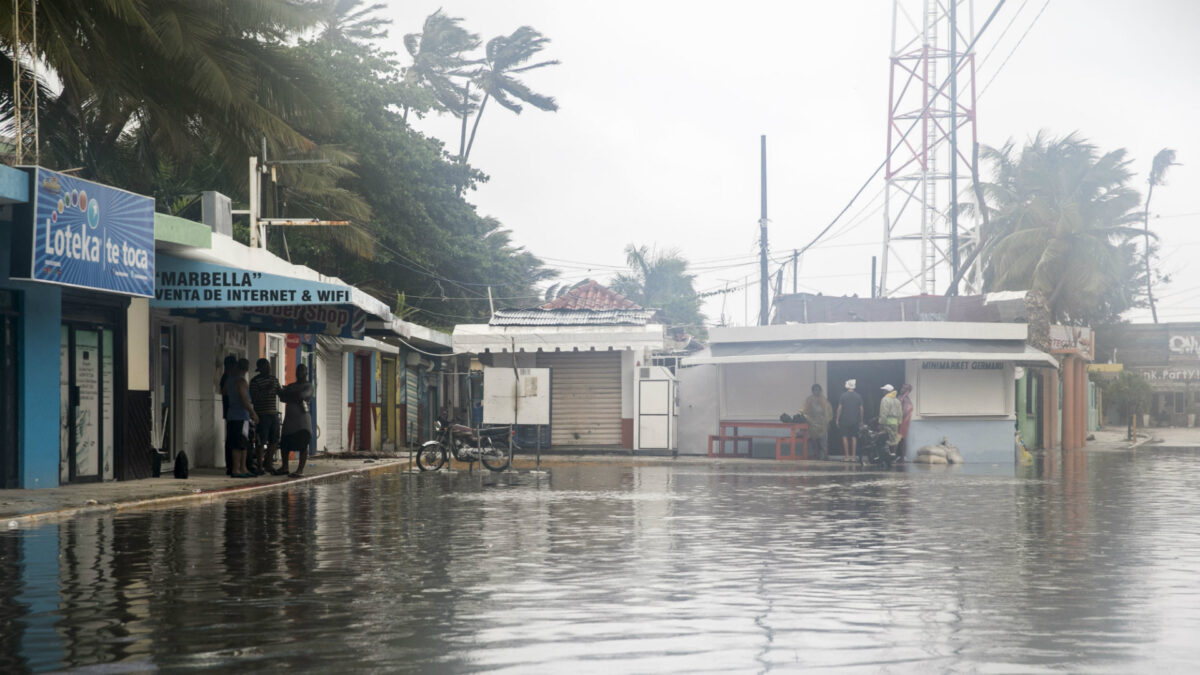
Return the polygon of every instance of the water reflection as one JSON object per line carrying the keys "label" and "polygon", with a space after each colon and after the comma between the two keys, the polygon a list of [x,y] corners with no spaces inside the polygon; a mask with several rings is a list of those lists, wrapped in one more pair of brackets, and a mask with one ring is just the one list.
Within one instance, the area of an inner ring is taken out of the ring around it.
{"label": "water reflection", "polygon": [[578,465],[555,467],[551,475],[381,475],[193,507],[72,519],[32,531],[0,533],[0,671],[50,670],[110,663],[105,671],[197,668],[343,670],[351,665],[365,669],[452,672],[513,669],[548,672],[751,671],[835,666],[846,670],[1057,670],[1189,669],[1200,653],[1193,636],[1200,627],[1200,483],[1187,450],[1152,453],[1071,453],[1019,471],[797,472],[766,463],[735,467]]}

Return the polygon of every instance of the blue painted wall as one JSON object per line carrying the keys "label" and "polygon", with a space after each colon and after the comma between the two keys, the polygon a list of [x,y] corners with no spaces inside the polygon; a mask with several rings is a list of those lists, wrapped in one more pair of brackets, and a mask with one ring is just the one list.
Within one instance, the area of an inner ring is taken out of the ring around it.
{"label": "blue painted wall", "polygon": [[977,420],[957,418],[945,419],[934,418],[930,419],[915,419],[911,422],[909,431],[908,460],[914,459],[920,447],[939,444],[944,437],[959,449],[966,463],[1014,464],[1014,420]]}
{"label": "blue painted wall", "polygon": [[[9,279],[10,259],[7,250],[0,258],[0,288],[16,291],[20,314],[18,334],[19,378],[18,429],[20,488],[58,487],[59,483],[59,436],[60,414],[59,381],[60,360],[61,289],[53,284],[13,281]],[[12,222],[0,220],[0,241],[10,247]]]}

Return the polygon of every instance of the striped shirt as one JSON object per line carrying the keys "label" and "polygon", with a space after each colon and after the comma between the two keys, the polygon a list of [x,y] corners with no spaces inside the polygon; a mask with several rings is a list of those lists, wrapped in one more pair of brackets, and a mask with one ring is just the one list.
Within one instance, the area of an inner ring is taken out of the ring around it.
{"label": "striped shirt", "polygon": [[280,390],[280,385],[276,377],[272,375],[260,373],[249,381],[249,395],[255,411],[259,415],[278,415],[277,396]]}

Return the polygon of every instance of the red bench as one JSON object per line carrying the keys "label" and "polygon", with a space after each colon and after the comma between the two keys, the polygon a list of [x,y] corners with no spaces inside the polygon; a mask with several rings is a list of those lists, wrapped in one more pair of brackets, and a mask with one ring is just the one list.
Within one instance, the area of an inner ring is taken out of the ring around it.
{"label": "red bench", "polygon": [[[792,459],[807,459],[807,425],[779,422],[768,422],[733,420],[721,420],[720,425],[720,433],[708,436],[708,457],[751,457],[754,439],[770,439],[775,441],[776,460]],[[786,430],[786,435],[767,433],[753,433],[759,430]],[[726,443],[733,443],[733,452],[726,452]],[[746,445],[745,453],[740,453],[742,442]],[[797,444],[802,454],[797,456]],[[750,430],[749,434],[742,430]],[[714,450],[714,443],[718,444]]]}

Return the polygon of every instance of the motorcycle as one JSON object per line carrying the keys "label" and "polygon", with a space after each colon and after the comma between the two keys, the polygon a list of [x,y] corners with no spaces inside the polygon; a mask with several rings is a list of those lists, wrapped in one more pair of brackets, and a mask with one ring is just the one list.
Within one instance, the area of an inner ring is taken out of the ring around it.
{"label": "motorcycle", "polygon": [[898,458],[888,445],[889,435],[887,430],[881,427],[877,421],[872,421],[871,424],[860,427],[857,438],[858,454],[860,463],[864,465],[876,466],[891,468]]}
{"label": "motorcycle", "polygon": [[455,460],[471,463],[477,461],[493,472],[503,471],[510,466],[512,457],[508,442],[498,444],[494,438],[498,432],[512,433],[506,427],[491,430],[478,436],[471,427],[438,419],[434,426],[437,435],[436,439],[423,443],[416,456],[417,467],[422,471],[436,471],[449,462],[452,453]]}

